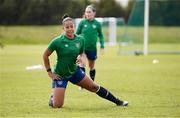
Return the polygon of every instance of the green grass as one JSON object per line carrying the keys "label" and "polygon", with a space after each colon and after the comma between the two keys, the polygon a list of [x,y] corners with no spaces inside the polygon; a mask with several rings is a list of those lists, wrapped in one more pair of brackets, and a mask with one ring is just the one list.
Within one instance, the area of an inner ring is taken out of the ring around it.
{"label": "green grass", "polygon": [[0,26],[0,41],[5,44],[47,44],[52,38],[57,36],[61,31],[62,33],[62,27],[60,26]]}
{"label": "green grass", "polygon": [[[161,43],[167,44],[168,43],[180,43],[180,37],[179,30],[180,32],[180,27],[173,27],[157,26],[150,26],[149,28],[148,37],[149,35],[148,43],[152,44]],[[120,26],[120,27],[117,28],[117,39],[122,42],[123,41],[130,41],[134,43],[138,43],[143,44],[144,32],[144,27],[127,27],[126,31],[126,35],[124,37],[123,32],[126,29],[122,29],[124,28]]]}
{"label": "green grass", "polygon": [[[63,26],[56,25],[54,26],[0,26],[0,43],[9,44],[46,44],[54,37],[63,32],[62,27]],[[151,26],[149,29],[149,43],[172,43],[172,44],[176,43],[180,43],[180,35],[179,30],[180,32],[180,27],[165,27],[155,26]],[[126,31],[127,35],[122,35],[125,33],[125,29],[123,26],[119,26],[118,28],[117,26],[117,41],[133,41],[131,42],[143,44],[143,28],[141,27],[127,27]],[[105,40],[106,43],[108,40],[108,34],[109,30],[107,27],[103,27],[103,32]]]}
{"label": "green grass", "polygon": [[[47,45],[6,45],[4,49],[0,49],[0,94],[0,117],[76,117],[146,117],[180,117],[180,71],[180,62],[179,64],[180,55],[165,55],[131,56],[123,56],[117,55],[118,47],[107,47],[106,50],[105,55],[98,55],[98,58],[96,66],[97,71],[96,82],[103,86],[112,92],[112,93],[121,98],[129,101],[129,107],[119,107],[106,100],[100,98],[94,94],[84,90],[79,92],[78,87],[69,83],[66,92],[64,108],[60,109],[53,109],[48,106],[48,102],[51,91],[51,82],[45,70],[25,71],[26,66],[37,64],[43,64],[42,59],[42,54]],[[152,59],[159,59],[159,64],[152,64]],[[55,64],[55,55],[52,55],[51,62]],[[160,48],[161,44],[154,46]]]}

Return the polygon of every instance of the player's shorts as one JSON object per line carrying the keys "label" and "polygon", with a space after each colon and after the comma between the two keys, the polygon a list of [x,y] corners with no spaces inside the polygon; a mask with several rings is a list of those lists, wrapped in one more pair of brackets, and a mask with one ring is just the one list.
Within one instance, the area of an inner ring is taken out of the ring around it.
{"label": "player's shorts", "polygon": [[96,51],[85,50],[85,53],[88,59],[91,60],[96,60],[97,58],[97,51],[95,50]]}
{"label": "player's shorts", "polygon": [[52,88],[66,88],[68,83],[68,81],[69,81],[74,84],[76,84],[80,82],[85,76],[85,75],[84,71],[79,68],[81,67],[78,67],[74,74],[69,78],[66,79],[62,78],[59,80],[53,80],[52,83]]}

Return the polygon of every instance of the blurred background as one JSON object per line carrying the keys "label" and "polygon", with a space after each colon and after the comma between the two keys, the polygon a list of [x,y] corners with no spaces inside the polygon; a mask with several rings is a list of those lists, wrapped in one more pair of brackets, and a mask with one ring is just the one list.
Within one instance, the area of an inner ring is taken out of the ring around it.
{"label": "blurred background", "polygon": [[59,24],[61,19],[61,16],[65,13],[69,13],[72,17],[77,18],[82,17],[83,14],[86,6],[90,4],[95,4],[97,9],[97,17],[123,17],[127,20],[130,10],[131,10],[133,1],[129,1],[129,5],[123,7],[121,2],[113,0],[62,0],[1,0],[0,3],[0,12],[1,16],[0,20],[0,24],[5,25],[28,25],[26,24],[33,25],[46,25]]}
{"label": "blurred background", "polygon": [[[142,0],[0,0],[0,24],[3,25],[49,25],[62,23],[60,22],[61,16],[65,13],[69,13],[72,17],[77,18],[82,17],[83,14],[86,6],[90,4],[94,4],[96,6],[97,10],[97,17],[123,17],[127,23],[130,13],[131,12],[136,1],[144,1]],[[160,25],[173,26],[180,25],[180,19],[179,8],[180,4],[179,0],[150,0],[150,25]],[[137,16],[140,17],[142,16]]]}
{"label": "blurred background", "polygon": [[[144,40],[144,14],[145,4],[144,0],[0,0],[0,42],[1,46],[8,44],[46,44],[54,37],[58,35],[62,32],[61,22],[61,18],[64,13],[68,13],[72,17],[74,18],[77,26],[84,13],[86,6],[90,4],[94,4],[97,10],[96,17],[101,22],[105,40],[107,44],[114,44],[119,46],[118,52],[121,54],[140,54],[143,52]],[[180,8],[180,0],[149,0],[149,13],[148,38],[148,53],[173,53],[180,54],[179,48],[180,38],[179,28],[180,24],[180,16],[179,12]],[[162,44],[161,48],[159,48],[159,44]]]}

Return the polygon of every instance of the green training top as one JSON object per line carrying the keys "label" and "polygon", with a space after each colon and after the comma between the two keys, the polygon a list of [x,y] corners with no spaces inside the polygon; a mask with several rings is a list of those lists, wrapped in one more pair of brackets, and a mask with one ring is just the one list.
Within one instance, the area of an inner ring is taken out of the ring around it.
{"label": "green training top", "polygon": [[82,35],[85,39],[85,50],[97,50],[96,45],[98,37],[99,37],[100,41],[100,48],[104,48],[104,40],[102,32],[101,24],[96,20],[95,19],[91,21],[87,20],[88,19],[83,19],[79,24],[78,28],[77,29],[76,33]]}
{"label": "green training top", "polygon": [[70,39],[68,38],[63,34],[59,36],[53,39],[48,46],[48,50],[52,52],[55,51],[56,51],[57,56],[57,60],[56,64],[54,68],[54,72],[62,77],[66,79],[72,76],[76,70],[77,68],[76,59],[78,55],[84,52],[84,38],[76,34],[74,39]]}

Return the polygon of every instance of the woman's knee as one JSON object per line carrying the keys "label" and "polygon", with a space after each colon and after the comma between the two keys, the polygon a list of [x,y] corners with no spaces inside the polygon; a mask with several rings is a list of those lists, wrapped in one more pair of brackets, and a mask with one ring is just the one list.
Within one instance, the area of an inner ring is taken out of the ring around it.
{"label": "woman's knee", "polygon": [[54,102],[53,104],[53,108],[61,108],[62,107],[64,103],[62,102]]}
{"label": "woman's knee", "polygon": [[96,92],[98,89],[98,85],[94,84],[89,87],[91,92]]}
{"label": "woman's knee", "polygon": [[56,108],[61,108],[62,107],[64,103],[64,99],[65,89],[63,88],[55,88],[57,89],[53,89],[53,107]]}

